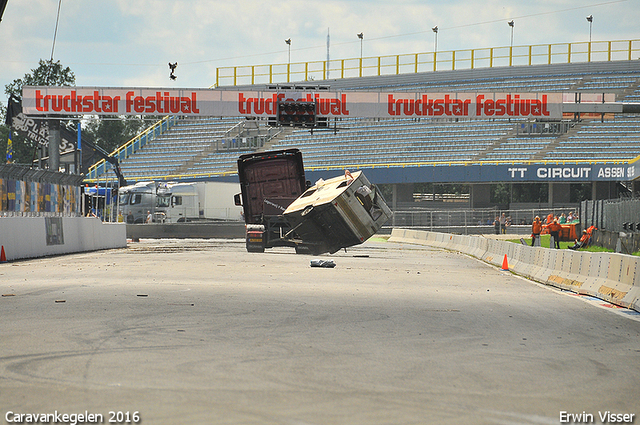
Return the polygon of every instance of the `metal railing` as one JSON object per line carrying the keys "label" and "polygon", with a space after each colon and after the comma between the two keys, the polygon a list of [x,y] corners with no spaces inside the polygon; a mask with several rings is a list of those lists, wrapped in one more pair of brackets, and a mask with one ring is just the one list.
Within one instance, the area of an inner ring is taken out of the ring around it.
{"label": "metal railing", "polygon": [[532,208],[508,210],[502,210],[497,208],[483,209],[413,210],[404,210],[395,211],[391,222],[386,224],[395,227],[412,227],[432,231],[463,234],[488,234],[499,233],[503,230],[499,227],[496,232],[495,220],[504,214],[508,219],[509,224],[506,228],[504,233],[508,234],[521,235],[531,234],[531,223],[534,217],[539,216],[543,221],[551,212],[554,216],[567,215],[571,212],[579,214],[576,208],[565,206],[552,208]]}
{"label": "metal railing", "polygon": [[[122,145],[112,152],[110,156],[114,157],[121,161],[134,153],[156,137],[169,129],[176,121],[177,117],[171,116],[167,116],[149,127],[126,143]],[[97,179],[111,169],[111,165],[103,159],[89,167],[86,177],[89,181]]]}
{"label": "metal railing", "polygon": [[215,87],[251,84],[267,84],[302,81],[325,80],[331,78],[350,78],[368,76],[394,75],[433,71],[518,66],[600,61],[634,60],[640,58],[640,39],[629,40],[581,42],[512,46],[404,54],[372,57],[341,59],[328,61],[317,61],[277,64],[217,67]]}

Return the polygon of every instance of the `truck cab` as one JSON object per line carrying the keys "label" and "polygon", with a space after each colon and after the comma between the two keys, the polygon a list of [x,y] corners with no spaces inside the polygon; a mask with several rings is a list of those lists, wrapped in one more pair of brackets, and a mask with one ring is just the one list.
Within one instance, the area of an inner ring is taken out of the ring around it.
{"label": "truck cab", "polygon": [[125,186],[119,190],[118,203],[119,210],[122,211],[126,221],[131,224],[134,223],[144,223],[147,217],[148,212],[154,214],[160,210],[156,206],[156,186],[154,182],[139,182],[134,185]]}
{"label": "truck cab", "polygon": [[169,185],[165,184],[159,185],[157,191],[156,205],[157,209],[163,213],[162,222],[172,223],[187,222],[200,217],[199,198],[196,186],[192,183],[174,183]]}
{"label": "truck cab", "polygon": [[283,237],[290,232],[291,226],[282,215],[289,205],[303,193],[307,186],[302,159],[302,153],[297,149],[282,150],[247,154],[238,157],[238,173],[242,192],[234,197],[236,205],[242,205],[247,232],[246,237],[246,247],[248,252],[264,252],[265,248],[280,246],[298,246],[291,239]]}

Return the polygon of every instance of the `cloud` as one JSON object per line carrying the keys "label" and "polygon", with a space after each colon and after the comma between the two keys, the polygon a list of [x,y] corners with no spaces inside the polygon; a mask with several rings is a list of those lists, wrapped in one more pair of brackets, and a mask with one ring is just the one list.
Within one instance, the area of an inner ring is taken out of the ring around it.
{"label": "cloud", "polygon": [[[360,41],[355,34],[364,32],[363,53],[364,57],[432,52],[434,45],[433,25],[438,25],[438,51],[473,49],[510,45],[510,31],[506,20],[515,19],[514,44],[521,45],[587,41],[589,28],[584,16],[594,14],[593,40],[614,40],[638,38],[637,24],[640,20],[640,11],[635,0],[595,0],[588,4],[566,0],[514,1],[492,0],[485,1],[451,0],[446,2],[361,0],[295,0],[284,2],[260,0],[239,0],[235,2],[215,0],[121,0],[94,2],[83,0],[64,0],[62,6],[54,58],[73,69],[79,85],[208,87],[216,81],[216,68],[241,65],[284,64],[288,59],[288,47],[283,40],[292,38],[291,61],[326,61],[327,28],[330,32],[330,54],[332,62],[360,56]],[[39,59],[48,59],[51,51],[58,2],[54,0],[9,1],[0,28],[0,55],[3,59],[0,75],[2,87],[36,67]],[[169,81],[168,61],[179,63],[176,81]],[[0,102],[7,101],[3,94]]]}

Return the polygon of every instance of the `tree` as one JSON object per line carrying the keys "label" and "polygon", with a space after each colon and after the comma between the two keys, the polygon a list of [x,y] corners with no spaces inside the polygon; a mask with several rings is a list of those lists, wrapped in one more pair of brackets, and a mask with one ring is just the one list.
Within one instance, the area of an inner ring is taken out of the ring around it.
{"label": "tree", "polygon": [[[83,126],[83,137],[99,145],[107,152],[111,152],[138,134],[146,125],[144,121],[137,117],[121,117],[117,119],[111,118],[103,119],[96,117]],[[21,79],[17,79],[5,86],[5,92],[8,97],[13,95],[21,100],[23,87],[28,85],[37,86],[75,86],[75,75],[69,67],[64,67],[60,62],[46,61],[41,59],[37,68],[32,70]],[[14,154],[13,158],[15,163],[31,163],[35,148],[27,139],[14,133],[12,138]],[[9,131],[5,125],[0,125],[0,154],[5,155]],[[5,105],[0,105],[0,113],[2,118],[7,114]],[[68,121],[75,128],[79,118]]]}
{"label": "tree", "polygon": [[118,119],[95,119],[90,121],[84,125],[83,134],[88,140],[95,143],[101,147],[107,152],[111,152],[131,139],[147,126],[145,122],[138,117],[132,116],[123,116]]}
{"label": "tree", "polygon": [[22,100],[22,88],[27,85],[36,86],[75,86],[75,75],[69,67],[64,67],[60,62],[46,61],[41,59],[37,68],[32,70],[21,79],[17,79],[5,86],[5,93],[8,97],[12,94]]}
{"label": "tree", "polygon": [[[5,86],[5,93],[9,98],[12,94],[19,99],[22,99],[22,88],[27,85],[46,86],[75,86],[75,75],[69,67],[65,67],[58,61],[46,61],[41,59],[37,68],[33,69],[22,78],[14,80],[13,82]],[[32,145],[31,141],[19,135],[14,132],[12,137],[13,151],[13,162],[17,163],[30,164],[33,158],[35,146]],[[9,133],[9,129],[4,124],[4,118],[6,115],[6,108],[3,104],[0,110],[0,115],[2,118],[0,128],[0,151],[4,160]]]}

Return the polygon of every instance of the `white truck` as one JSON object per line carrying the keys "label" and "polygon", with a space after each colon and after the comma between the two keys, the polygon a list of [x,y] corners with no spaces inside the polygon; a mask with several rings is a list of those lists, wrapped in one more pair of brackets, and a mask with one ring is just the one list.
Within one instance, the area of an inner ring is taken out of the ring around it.
{"label": "white truck", "polygon": [[236,206],[233,201],[233,195],[239,191],[239,184],[235,183],[206,181],[185,183],[173,182],[163,182],[145,181],[121,188],[119,192],[118,207],[127,223],[144,223],[150,213],[154,222],[161,223],[171,223],[214,220],[237,221],[243,220],[241,207]]}

